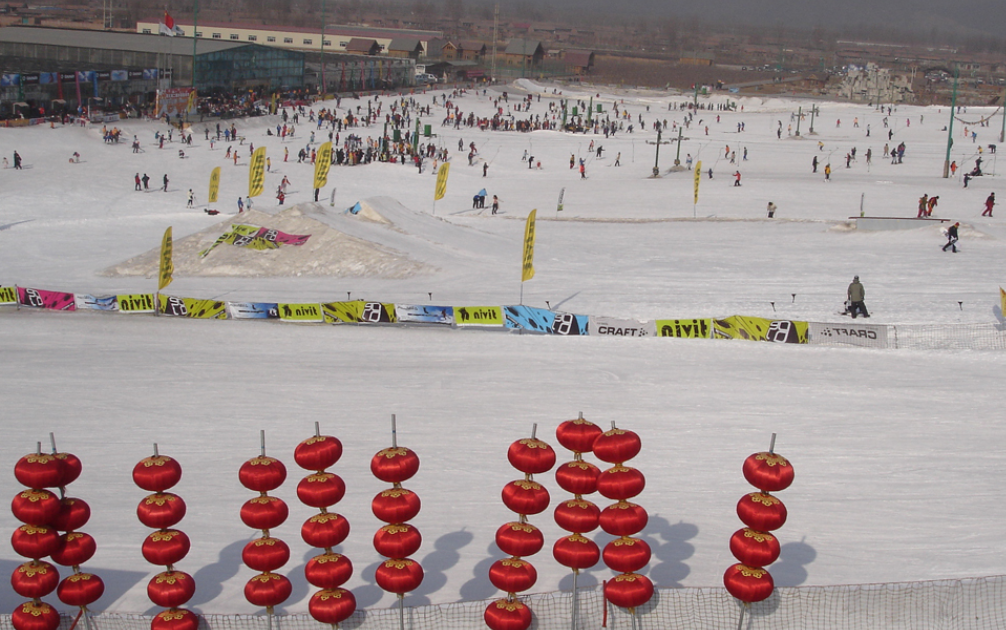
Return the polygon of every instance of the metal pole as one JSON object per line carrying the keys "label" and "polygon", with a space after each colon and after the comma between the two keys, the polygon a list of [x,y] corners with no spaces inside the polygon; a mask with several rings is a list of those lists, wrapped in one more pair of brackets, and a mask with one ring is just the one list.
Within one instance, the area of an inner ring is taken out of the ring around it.
{"label": "metal pole", "polygon": [[946,154],[943,171],[943,178],[949,178],[950,170],[951,150],[953,143],[953,125],[955,114],[957,91],[959,72],[959,67],[955,67],[955,76],[952,97],[950,121],[948,128],[948,133]]}
{"label": "metal pole", "polygon": [[326,92],[326,90],[324,55],[325,35],[325,0],[321,0],[321,35],[320,58],[320,70],[321,76],[320,84],[322,99]]}
{"label": "metal pole", "polygon": [[653,176],[658,178],[659,174],[659,150],[661,142],[662,133],[662,129],[658,129],[658,135],[656,145],[655,159],[655,163],[653,169]]}
{"label": "metal pole", "polygon": [[577,598],[578,600],[577,585],[578,572],[575,568],[573,571],[573,586],[571,607],[572,605],[571,614],[571,629],[576,630],[577,624]]}
{"label": "metal pole", "polygon": [[680,165],[680,154],[682,141],[683,127],[679,127],[679,131],[677,143],[677,148],[675,161],[674,163],[676,167]]}
{"label": "metal pole", "polygon": [[747,605],[742,605],[738,622],[737,630],[742,630],[743,626],[744,614],[746,606]]}
{"label": "metal pole", "polygon": [[796,137],[800,137],[800,124],[802,117],[802,107],[799,107],[798,110],[797,122]]}
{"label": "metal pole", "polygon": [[392,447],[397,449],[397,429],[396,414],[392,414],[391,423],[392,421]]}
{"label": "metal pole", "polygon": [[[1004,109],[1003,116],[1003,120],[1002,129],[999,138],[999,143],[1006,142],[1006,108]],[[1004,108],[1006,107],[1006,88],[1004,88],[1003,102]]]}
{"label": "metal pole", "polygon": [[404,595],[400,593],[399,598],[399,612],[400,630],[405,630],[404,609]]}
{"label": "metal pole", "polygon": [[197,43],[198,39],[197,34],[198,6],[198,0],[194,0],[193,29],[193,44],[192,67],[192,88],[196,89],[196,78],[197,56]]}

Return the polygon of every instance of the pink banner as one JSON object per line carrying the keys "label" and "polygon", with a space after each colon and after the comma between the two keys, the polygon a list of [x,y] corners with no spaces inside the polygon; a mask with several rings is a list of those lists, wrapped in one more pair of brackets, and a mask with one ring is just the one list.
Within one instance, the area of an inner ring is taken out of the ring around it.
{"label": "pink banner", "polygon": [[72,293],[58,292],[32,288],[18,287],[18,298],[21,305],[52,310],[63,310],[72,311],[76,310],[74,294]]}
{"label": "pink banner", "polygon": [[288,245],[299,246],[307,242],[311,235],[294,235],[285,233],[277,230],[273,230],[263,227],[251,238],[261,238],[267,241]]}

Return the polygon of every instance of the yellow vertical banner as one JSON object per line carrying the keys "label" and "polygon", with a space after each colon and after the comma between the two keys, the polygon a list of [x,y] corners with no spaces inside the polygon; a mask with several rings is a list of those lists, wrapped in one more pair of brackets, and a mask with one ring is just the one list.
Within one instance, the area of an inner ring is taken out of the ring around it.
{"label": "yellow vertical banner", "polygon": [[159,274],[158,291],[162,290],[172,282],[173,266],[173,250],[172,229],[169,225],[163,236],[159,266]]}
{"label": "yellow vertical banner", "polygon": [[536,208],[528,216],[525,229],[523,257],[522,272],[522,282],[532,279],[534,277],[533,258],[534,254],[535,232]]}
{"label": "yellow vertical banner", "polygon": [[197,106],[198,100],[198,94],[196,89],[192,88],[189,94],[186,106],[186,112],[189,113],[194,112]]}
{"label": "yellow vertical banner", "polygon": [[248,197],[255,197],[260,195],[264,190],[264,178],[265,170],[266,148],[261,146],[253,152],[249,169],[249,190]]}
{"label": "yellow vertical banner", "polygon": [[313,188],[320,189],[327,185],[327,178],[331,163],[331,141],[323,143],[318,149],[316,156]]}
{"label": "yellow vertical banner", "polygon": [[439,171],[437,177],[434,200],[441,200],[445,195],[450,163],[444,163],[439,167]]}
{"label": "yellow vertical banner", "polygon": [[699,189],[701,177],[701,171],[702,161],[697,161],[694,174],[694,199],[693,203],[697,204],[699,196]]}
{"label": "yellow vertical banner", "polygon": [[210,178],[208,200],[209,203],[217,203],[218,198],[221,168],[218,166],[212,170]]}
{"label": "yellow vertical banner", "polygon": [[1000,287],[1001,309],[1001,315],[1006,319],[1006,291],[1004,291],[1002,287]]}

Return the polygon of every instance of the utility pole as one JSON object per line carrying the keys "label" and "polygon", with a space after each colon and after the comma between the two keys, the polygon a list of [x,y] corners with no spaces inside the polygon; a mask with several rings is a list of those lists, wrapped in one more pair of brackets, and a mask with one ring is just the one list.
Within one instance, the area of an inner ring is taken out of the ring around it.
{"label": "utility pole", "polygon": [[662,129],[658,129],[658,135],[656,144],[655,159],[655,163],[653,169],[653,177],[659,177],[659,150],[661,142],[662,133]]}
{"label": "utility pole", "polygon": [[678,131],[679,131],[677,143],[677,148],[675,162],[675,169],[680,169],[681,167],[680,154],[682,141],[683,127],[679,126]]}
{"label": "utility pole", "polygon": [[496,80],[496,63],[497,41],[499,14],[499,6],[498,3],[495,5],[494,16],[493,37],[492,48],[491,73],[491,79],[494,83]]}
{"label": "utility pole", "polygon": [[320,57],[320,93],[323,99],[327,91],[325,72],[324,54],[325,38],[325,0],[321,0],[321,34]]}
{"label": "utility pole", "polygon": [[814,135],[814,121],[815,115],[819,113],[818,107],[814,104],[811,109],[811,119],[810,124],[809,135]]}
{"label": "utility pole", "polygon": [[192,32],[193,42],[192,69],[192,88],[196,90],[196,81],[197,77],[196,73],[197,65],[197,44],[198,38],[197,34],[198,12],[198,0],[194,0],[193,27],[193,34]]}
{"label": "utility pole", "polygon": [[953,87],[951,108],[950,109],[950,121],[948,127],[948,134],[946,154],[943,172],[943,178],[949,178],[950,172],[951,151],[953,143],[953,124],[955,116],[956,102],[958,82],[959,72],[959,67],[955,67],[954,83]]}
{"label": "utility pole", "polygon": [[[1002,129],[999,138],[1000,143],[1006,142],[1006,110],[1004,110],[1003,121]],[[1006,88],[1004,88],[1003,102],[1003,106],[1006,107]]]}
{"label": "utility pole", "polygon": [[800,137],[801,136],[800,129],[800,125],[802,117],[802,106],[798,108],[797,122],[796,137]]}

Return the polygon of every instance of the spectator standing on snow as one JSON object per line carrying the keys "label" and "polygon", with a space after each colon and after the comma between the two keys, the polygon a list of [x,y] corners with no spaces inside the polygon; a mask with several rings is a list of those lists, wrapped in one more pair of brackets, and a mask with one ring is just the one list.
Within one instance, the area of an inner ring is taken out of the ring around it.
{"label": "spectator standing on snow", "polygon": [[492,215],[496,215],[499,208],[500,201],[497,196],[498,195],[493,195],[492,207],[491,212]]}
{"label": "spectator standing on snow", "polygon": [[149,177],[145,172],[141,180],[143,184],[143,190],[148,192],[149,188],[149,182],[150,178]]}
{"label": "spectator standing on snow", "polygon": [[773,202],[769,201],[767,205],[767,212],[768,218],[773,218],[777,207]]}
{"label": "spectator standing on snow", "polygon": [[985,210],[982,214],[982,216],[989,216],[991,219],[994,205],[995,205],[995,194],[993,191],[986,200],[985,203]]}
{"label": "spectator standing on snow", "polygon": [[163,179],[163,184],[162,191],[167,192],[168,185],[169,181],[167,174],[164,174]]}
{"label": "spectator standing on snow", "polygon": [[864,304],[865,296],[865,289],[861,283],[858,274],[847,289],[847,297],[850,303],[849,308],[849,313],[854,320],[857,316],[857,312],[861,313],[866,318],[870,317]]}
{"label": "spectator standing on snow", "polygon": [[243,213],[244,209],[244,204],[243,200],[240,196],[237,201],[238,213]]}
{"label": "spectator standing on snow", "polygon": [[191,208],[192,206],[193,208],[194,200],[194,193],[192,189],[188,189],[188,194],[187,207]]}
{"label": "spectator standing on snow", "polygon": [[16,150],[13,153],[13,164],[15,170],[22,170],[22,158]]}
{"label": "spectator standing on snow", "polygon": [[141,180],[138,172],[137,172],[134,177],[134,182],[135,184],[134,189],[136,191],[141,191]]}
{"label": "spectator standing on snow", "polygon": [[924,194],[919,200],[918,205],[918,209],[917,218],[921,218],[926,216],[927,210],[928,198],[928,194]]}

